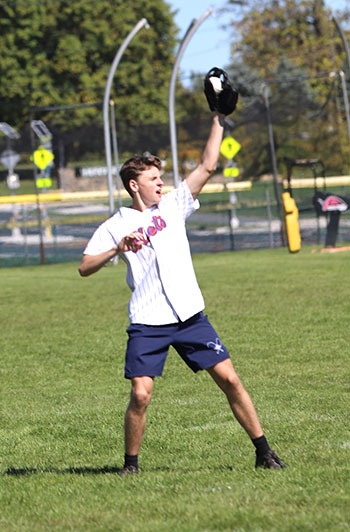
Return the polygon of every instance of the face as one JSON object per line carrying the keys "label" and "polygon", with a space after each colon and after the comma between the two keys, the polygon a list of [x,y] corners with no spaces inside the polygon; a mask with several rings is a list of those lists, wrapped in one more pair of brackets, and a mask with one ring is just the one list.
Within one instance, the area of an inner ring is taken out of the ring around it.
{"label": "face", "polygon": [[140,208],[149,208],[159,203],[161,199],[163,182],[160,176],[160,172],[157,168],[152,166],[140,173],[136,179],[130,180],[129,185],[133,193],[134,204],[136,201]]}

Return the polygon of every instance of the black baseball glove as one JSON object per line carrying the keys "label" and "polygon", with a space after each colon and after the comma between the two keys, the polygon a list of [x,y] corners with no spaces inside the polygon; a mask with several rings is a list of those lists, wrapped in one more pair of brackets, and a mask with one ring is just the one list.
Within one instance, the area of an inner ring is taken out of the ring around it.
{"label": "black baseball glove", "polygon": [[[204,91],[211,111],[215,111],[227,116],[235,110],[238,99],[238,93],[234,88],[231,83],[226,72],[220,68],[214,67],[207,74],[204,81]],[[218,78],[218,80],[215,84],[217,90],[215,90],[210,78]]]}

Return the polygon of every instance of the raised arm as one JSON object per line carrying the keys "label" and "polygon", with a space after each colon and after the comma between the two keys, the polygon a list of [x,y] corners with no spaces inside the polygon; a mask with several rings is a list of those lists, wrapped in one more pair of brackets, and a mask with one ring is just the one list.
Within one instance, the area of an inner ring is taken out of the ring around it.
{"label": "raised arm", "polygon": [[216,168],[220,152],[220,148],[222,140],[224,128],[224,116],[217,113],[215,113],[213,119],[208,139],[201,158],[200,164],[190,173],[186,179],[187,184],[195,200],[196,198],[207,181]]}
{"label": "raised arm", "polygon": [[207,74],[204,80],[204,92],[208,102],[210,110],[215,112],[209,136],[198,167],[186,177],[186,181],[194,199],[195,199],[209,178],[216,168],[219,157],[224,128],[224,121],[225,117],[233,112],[236,106],[238,98],[238,93],[232,85],[225,71],[214,66]]}

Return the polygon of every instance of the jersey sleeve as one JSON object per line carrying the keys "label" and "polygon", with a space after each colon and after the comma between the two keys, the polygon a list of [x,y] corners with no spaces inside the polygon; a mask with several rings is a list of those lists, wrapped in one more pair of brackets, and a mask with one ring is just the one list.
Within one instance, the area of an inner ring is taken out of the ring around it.
{"label": "jersey sleeve", "polygon": [[200,205],[198,199],[194,200],[186,181],[185,180],[180,183],[178,187],[167,194],[164,198],[165,202],[173,202],[176,206],[177,211],[179,211],[184,221],[196,210],[199,209]]}
{"label": "jersey sleeve", "polygon": [[92,236],[87,245],[84,251],[84,254],[91,255],[97,255],[101,253],[109,250],[115,246],[119,243],[113,235],[109,228],[108,222],[105,222],[98,227]]}

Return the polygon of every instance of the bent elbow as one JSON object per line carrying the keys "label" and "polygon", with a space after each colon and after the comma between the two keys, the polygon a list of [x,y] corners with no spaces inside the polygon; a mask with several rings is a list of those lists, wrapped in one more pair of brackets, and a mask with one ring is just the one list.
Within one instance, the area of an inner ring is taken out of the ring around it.
{"label": "bent elbow", "polygon": [[88,275],[87,269],[86,271],[81,265],[78,269],[78,271],[81,277],[87,277]]}

